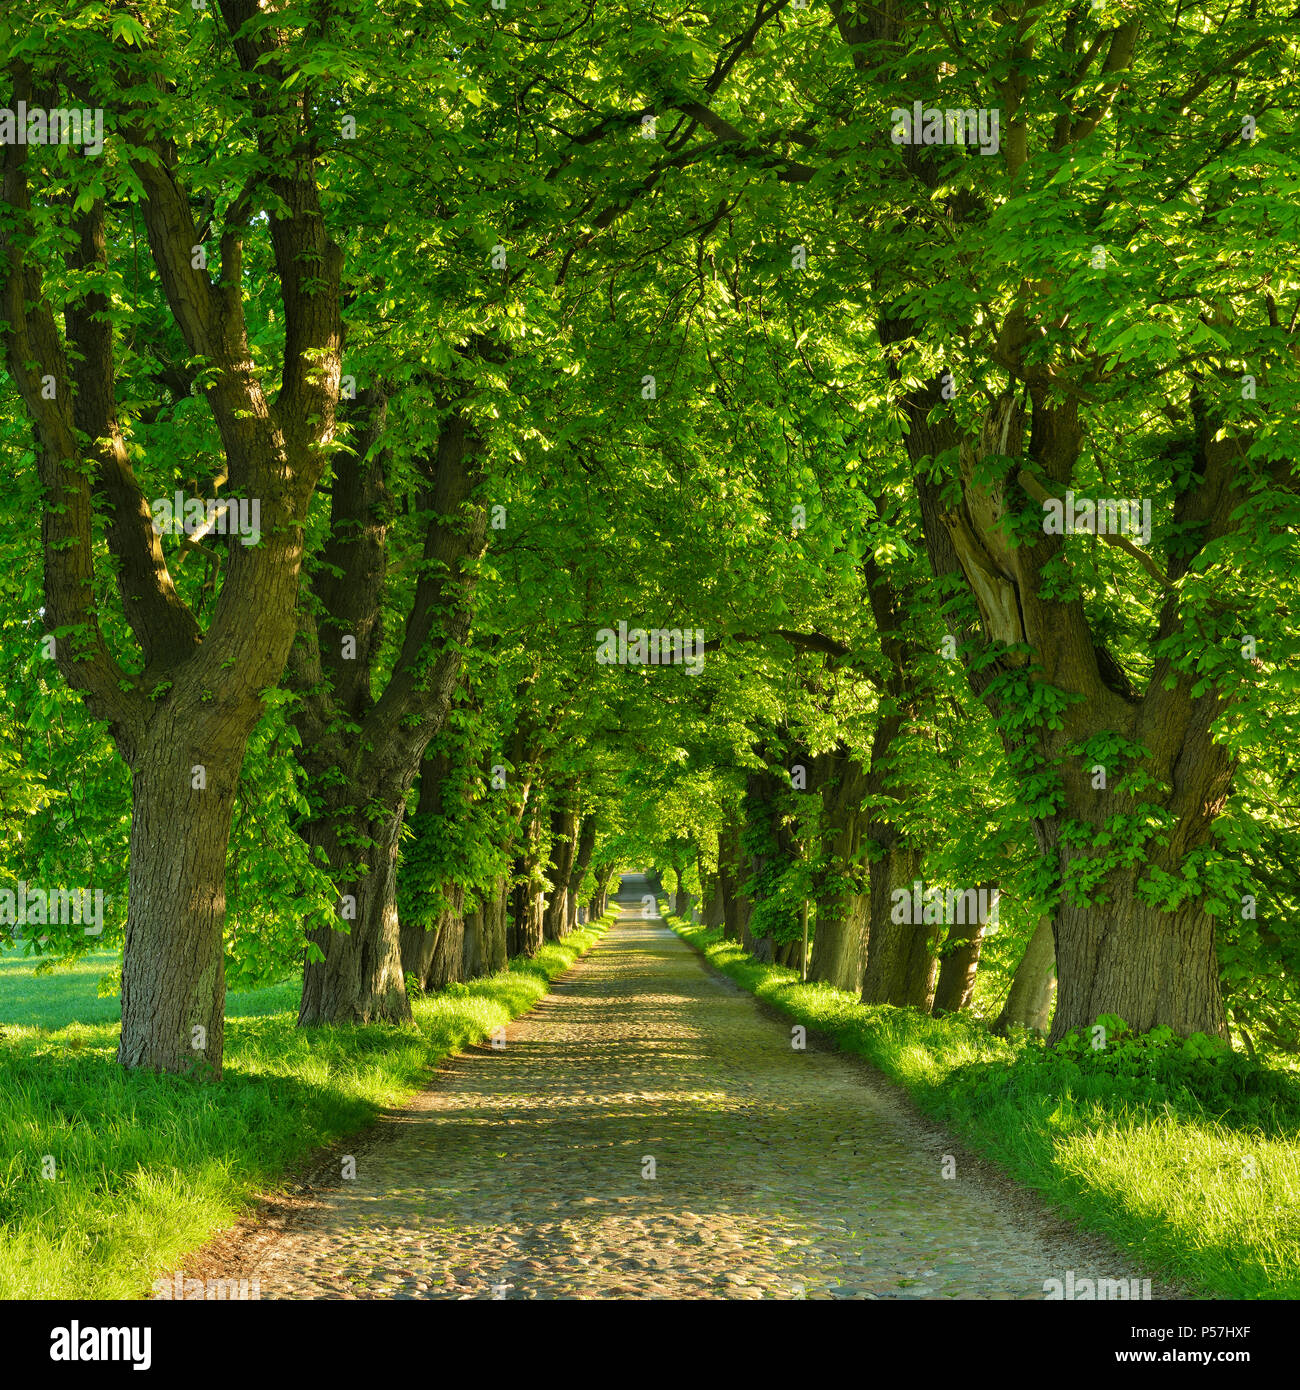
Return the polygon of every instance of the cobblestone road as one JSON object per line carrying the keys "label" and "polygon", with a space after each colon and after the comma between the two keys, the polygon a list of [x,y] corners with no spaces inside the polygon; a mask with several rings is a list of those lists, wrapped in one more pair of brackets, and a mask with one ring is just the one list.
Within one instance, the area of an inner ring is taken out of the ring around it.
{"label": "cobblestone road", "polygon": [[356,1179],[313,1188],[278,1231],[252,1220],[190,1261],[189,1274],[257,1279],[261,1298],[1042,1298],[1046,1278],[1136,1278],[1122,1256],[1054,1224],[1026,1195],[1017,1200],[961,1159],[955,1180],[940,1176],[945,1143],[908,1114],[854,1062],[827,1051],[792,1049],[789,1025],[765,1015],[751,997],[706,969],[693,951],[659,922],[639,920],[644,880],[627,879],[622,918],[537,1008],[509,1028],[505,1050],[478,1048],[445,1064],[435,1084],[381,1126],[358,1155]]}

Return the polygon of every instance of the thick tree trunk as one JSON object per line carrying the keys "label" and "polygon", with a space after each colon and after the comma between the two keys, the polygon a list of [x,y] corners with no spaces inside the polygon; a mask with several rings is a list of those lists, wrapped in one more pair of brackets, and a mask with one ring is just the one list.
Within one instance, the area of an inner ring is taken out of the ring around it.
{"label": "thick tree trunk", "polygon": [[461,979],[465,981],[473,980],[484,975],[483,932],[484,911],[482,907],[464,915],[462,965]]}
{"label": "thick tree trunk", "polygon": [[568,887],[576,852],[578,814],[571,806],[563,805],[551,809],[551,857],[547,875],[553,886],[546,906],[543,927],[544,939],[560,940],[566,931]]}
{"label": "thick tree trunk", "polygon": [[404,977],[408,975],[414,976],[421,990],[425,989],[434,951],[445,914],[442,914],[434,925],[428,927],[409,919],[402,920],[400,926],[400,950]]}
{"label": "thick tree trunk", "polygon": [[452,908],[442,915],[425,983],[426,991],[436,991],[464,980],[464,941],[466,922],[463,912],[464,890],[462,885],[452,885],[448,893]]}
{"label": "thick tree trunk", "polygon": [[[919,877],[923,856],[916,850],[899,844],[871,867],[871,921],[868,944],[868,954],[861,998],[866,1003],[917,1007],[929,1013],[932,1005],[937,974],[937,961],[934,954],[939,929],[922,921],[896,920],[893,892],[906,889],[910,905],[914,880]],[[907,916],[916,916],[909,908]]]}
{"label": "thick tree trunk", "polygon": [[543,890],[539,888],[528,895],[520,938],[522,953],[531,958],[540,951],[544,941],[545,899]]}
{"label": "thick tree trunk", "polygon": [[596,887],[592,900],[590,916],[597,921],[609,911],[609,890],[614,874],[614,865],[601,865],[596,872]]}
{"label": "thick tree trunk", "polygon": [[[1034,821],[1040,853],[1055,864],[1060,882],[1089,881],[1091,903],[1078,905],[1065,888],[1055,919],[1059,992],[1052,1037],[1092,1023],[1102,1012],[1118,1014],[1137,1030],[1164,1024],[1184,1035],[1196,1031],[1227,1036],[1211,919],[1193,902],[1165,914],[1140,901],[1135,882],[1157,871],[1177,882],[1195,853],[1210,842],[1213,822],[1231,791],[1234,767],[1230,753],[1211,733],[1224,707],[1215,688],[1197,689],[1204,666],[1161,652],[1140,690],[1095,629],[1075,586],[1044,585],[1046,572],[1070,574],[1063,536],[1008,527],[1012,514],[1042,519],[1042,504],[1067,492],[1084,442],[1076,397],[1040,380],[1003,394],[987,411],[980,434],[960,441],[961,505],[939,496],[939,484],[917,473],[926,543],[936,575],[961,573],[976,600],[986,641],[1006,644],[993,663],[967,668],[972,690],[986,696],[991,681],[1027,665],[1026,646],[1040,678],[1070,697],[1059,719],[1025,734],[1022,703],[987,699],[1008,748],[1029,776],[1048,772],[1063,784],[1057,815]],[[1155,651],[1191,631],[1179,580],[1195,562],[1198,549],[1231,532],[1250,487],[1249,469],[1241,465],[1249,442],[1211,417],[1195,388],[1185,447],[1194,465],[1178,472],[1172,507],[1179,542],[1164,555],[1165,588],[1153,641]],[[1077,757],[1079,746],[1104,738],[1114,750],[1104,783],[1094,781],[1092,760]],[[1013,360],[1027,334],[1023,304],[1008,317],[1000,343]],[[1159,838],[1149,839],[1140,829],[1158,816],[1167,823]],[[1096,859],[1122,865],[1099,874]],[[981,460],[1000,459],[993,472],[982,471]],[[1135,790],[1128,773],[1141,774],[1142,790]]]}
{"label": "thick tree trunk", "polygon": [[769,934],[757,938],[749,929],[749,917],[748,915],[741,929],[741,944],[743,949],[756,960],[762,963],[770,963],[774,962],[776,949],[773,937]]}
{"label": "thick tree trunk", "polygon": [[[313,934],[327,958],[305,968],[300,1024],[410,1020],[403,979],[396,893],[396,857],[407,792],[421,773],[426,749],[445,723],[459,683],[461,645],[468,635],[476,577],[472,562],[485,548],[486,509],[469,501],[477,476],[473,433],[456,414],[443,421],[435,450],[419,464],[427,481],[418,503],[431,514],[425,528],[421,570],[403,627],[402,641],[383,693],[376,699],[371,688],[374,665],[382,648],[387,535],[394,507],[387,482],[384,397],[367,393],[357,448],[340,451],[331,501],[331,530],[318,567],[311,573],[313,602],[300,605],[300,633],[290,658],[290,683],[298,696],[292,712],[300,740],[297,756],[308,776],[314,818],[304,833],[310,845],[322,845],[344,893],[355,895],[357,916],[349,936],[323,928]],[[419,811],[427,811],[426,790],[438,794],[449,758],[428,760],[440,770],[422,779]],[[377,807],[388,811],[382,823],[372,819]],[[458,978],[460,961],[445,970]]]}
{"label": "thick tree trunk", "polygon": [[1045,1034],[1048,1030],[1056,984],[1054,969],[1055,951],[1052,918],[1045,916],[1040,918],[1020,963],[1013,976],[1007,999],[994,1025],[993,1032],[1003,1033],[1011,1026],[1019,1026]]}
{"label": "thick tree trunk", "polygon": [[[9,377],[35,433],[47,633],[57,638],[54,660],[95,719],[106,721],[134,780],[119,1060],[124,1066],[220,1076],[223,1046],[225,883],[231,810],[248,736],[264,710],[260,693],[279,682],[293,638],[302,558],[302,524],[335,436],[343,335],[340,302],[344,255],[328,234],[315,180],[316,158],[281,161],[266,173],[272,210],[267,225],[285,350],[280,368],[265,363],[278,388],[273,402],[264,391],[264,373],[252,366],[241,277],[224,265],[225,284],[194,270],[196,191],[166,147],[166,132],[134,128],[146,105],[131,99],[119,113],[141,199],[131,201],[132,222],[139,212],[172,326],[158,338],[204,364],[202,391],[221,442],[223,472],[241,496],[259,499],[262,540],[252,547],[232,543],[210,621],[203,629],[176,589],[123,433],[106,270],[119,199],[64,200],[54,163],[4,157],[5,228],[0,266],[0,313]],[[137,650],[121,669],[101,628],[100,533]],[[33,207],[55,217],[55,239],[65,248],[55,278],[82,286],[57,307],[46,294],[43,269],[27,249],[34,241]],[[267,149],[299,123],[292,96],[287,103],[250,103],[253,143]],[[261,60],[293,64],[287,38],[271,34],[234,48],[247,73]],[[39,103],[49,76],[20,61],[12,66],[10,104]],[[142,377],[163,365],[143,343]],[[203,767],[207,785],[194,787],[196,765]]]}
{"label": "thick tree trunk", "polygon": [[596,816],[590,815],[583,819],[577,843],[577,851],[569,881],[567,930],[572,930],[577,927],[580,892],[583,881],[586,876],[594,854],[598,828]]}
{"label": "thick tree trunk", "polygon": [[818,756],[814,765],[814,787],[822,797],[829,853],[828,884],[817,901],[816,924],[807,977],[856,994],[861,988],[866,959],[870,901],[863,879],[868,869],[862,860],[862,845],[866,819],[861,807],[868,788],[866,769],[842,744],[835,751]]}
{"label": "thick tree trunk", "polygon": [[508,943],[508,904],[509,898],[508,879],[502,877],[490,893],[483,910],[482,949],[483,973],[490,976],[505,969],[509,960]]}
{"label": "thick tree trunk", "polygon": [[[941,955],[939,970],[932,1011],[935,1015],[960,1011],[968,1007],[973,994],[986,922],[977,921],[960,924],[955,922],[950,925]],[[991,883],[978,886],[979,901],[996,901],[997,885]]]}
{"label": "thick tree trunk", "polygon": [[704,917],[704,925],[708,928],[716,928],[723,925],[725,920],[724,898],[721,879],[720,875],[715,875],[712,881]]}
{"label": "thick tree trunk", "polygon": [[739,827],[730,824],[720,837],[719,860],[719,879],[723,904],[724,939],[740,942],[744,936],[752,906],[741,890],[742,877]]}
{"label": "thick tree trunk", "polygon": [[910,890],[924,859],[921,847],[908,840],[891,813],[891,804],[902,807],[913,792],[900,778],[896,764],[897,744],[908,720],[914,717],[921,700],[917,672],[920,654],[914,640],[905,635],[907,620],[903,598],[869,552],[863,562],[869,599],[882,653],[888,664],[889,705],[879,714],[873,735],[866,790],[872,806],[864,834],[883,854],[870,865],[870,916],[862,995],[863,1002],[915,1007],[930,1011],[939,967],[935,955],[939,932],[921,922],[894,921],[893,893],[900,888]]}
{"label": "thick tree trunk", "polygon": [[396,897],[396,863],[399,837],[405,809],[404,796],[397,800],[398,810],[381,820],[367,820],[367,837],[358,840],[349,832],[341,844],[340,831],[352,832],[358,820],[355,816],[313,821],[303,836],[313,853],[319,846],[341,885],[340,929],[329,926],[309,930],[308,937],[324,954],[324,960],[306,963],[298,1025],[383,1022],[404,1023],[412,1019],[405,988]]}
{"label": "thick tree trunk", "polygon": [[173,752],[168,739],[161,750],[146,750],[133,769],[133,813],[130,840],[129,895],[121,991],[122,1024],[117,1059],[127,1067],[220,1077],[224,1038],[224,971],[223,938],[227,844],[243,747],[232,750],[219,768],[207,752],[205,790],[194,790],[190,749]]}
{"label": "thick tree trunk", "polygon": [[1055,944],[1059,990],[1050,1040],[1057,1041],[1072,1028],[1090,1026],[1102,1012],[1119,1015],[1136,1032],[1165,1024],[1184,1036],[1197,1031],[1221,1037],[1224,1027],[1213,919],[1191,902],[1173,912],[1163,912],[1135,899],[1131,879],[1113,888],[1105,910],[1074,908],[1062,902],[1055,920]]}

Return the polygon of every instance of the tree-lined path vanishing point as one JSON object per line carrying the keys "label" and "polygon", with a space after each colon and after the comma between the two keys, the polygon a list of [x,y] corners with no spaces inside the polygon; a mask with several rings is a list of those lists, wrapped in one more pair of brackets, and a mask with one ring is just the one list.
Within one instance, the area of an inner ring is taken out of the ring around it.
{"label": "tree-lined path vanishing point", "polygon": [[630,874],[622,882],[618,922],[533,1011],[508,1027],[504,1050],[483,1046],[446,1062],[434,1086],[380,1124],[376,1141],[358,1153],[356,1178],[313,1187],[280,1231],[249,1223],[195,1257],[207,1276],[258,1279],[261,1298],[931,1298],[1041,1299],[1048,1278],[1137,1278],[1143,1273],[1103,1244],[1070,1235],[1027,1196],[1010,1203],[960,1159],[955,1179],[940,1175],[945,1146],[870,1082],[859,1064],[828,1051],[792,1048],[790,1027],[764,1013],[752,997],[714,974],[661,921],[642,916],[647,880]]}

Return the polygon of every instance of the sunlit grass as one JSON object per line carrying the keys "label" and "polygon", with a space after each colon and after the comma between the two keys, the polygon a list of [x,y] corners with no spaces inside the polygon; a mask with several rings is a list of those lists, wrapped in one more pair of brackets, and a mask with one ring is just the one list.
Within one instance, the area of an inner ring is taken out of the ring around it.
{"label": "sunlit grass", "polygon": [[4,1025],[0,1037],[0,1298],[140,1298],[156,1277],[236,1217],[249,1201],[312,1151],[370,1123],[381,1109],[409,1100],[438,1059],[479,1041],[537,1003],[558,976],[603,933],[603,923],[546,944],[533,960],[518,958],[497,975],[412,1001],[416,1027],[331,1027],[297,1030],[298,984],[280,984],[228,997],[223,1081],[213,1084],[123,1070],[114,1061],[119,1023],[102,1019],[102,1004],[116,1017],[117,1000],[95,998],[95,981],[112,964],[93,963],[76,974],[34,976],[5,959],[4,1000],[11,1019],[15,996],[26,1000],[25,1026]]}

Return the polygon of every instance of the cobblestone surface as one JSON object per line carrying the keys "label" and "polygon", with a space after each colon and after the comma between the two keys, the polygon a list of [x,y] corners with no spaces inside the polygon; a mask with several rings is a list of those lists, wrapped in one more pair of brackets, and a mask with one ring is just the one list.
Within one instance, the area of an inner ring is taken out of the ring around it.
{"label": "cobblestone surface", "polygon": [[1025,1194],[1013,1198],[960,1156],[955,1179],[941,1176],[943,1154],[954,1147],[917,1122],[856,1063],[829,1051],[792,1048],[790,1026],[765,1015],[752,997],[707,969],[692,950],[658,921],[639,920],[643,880],[627,879],[620,921],[538,1007],[509,1027],[504,1051],[484,1046],[445,1063],[435,1083],[407,1108],[384,1119],[357,1153],[355,1180],[330,1178],[222,1237],[186,1263],[189,1276],[256,1279],[262,1298],[624,1298],[1041,1299],[1046,1278],[1140,1278],[1125,1257],[1054,1222]]}

